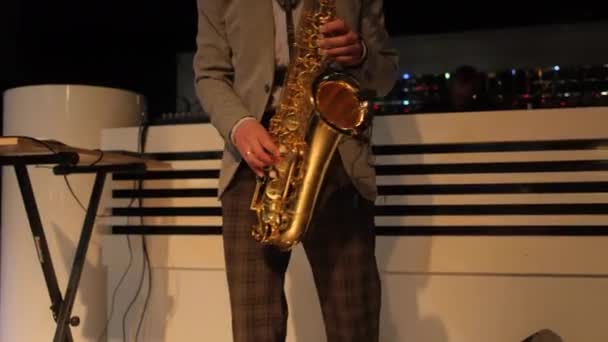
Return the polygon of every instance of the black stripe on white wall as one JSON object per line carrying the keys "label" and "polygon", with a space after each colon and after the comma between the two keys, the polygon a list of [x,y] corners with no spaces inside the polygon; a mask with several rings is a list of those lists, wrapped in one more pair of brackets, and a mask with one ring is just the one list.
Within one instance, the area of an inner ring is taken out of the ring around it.
{"label": "black stripe on white wall", "polygon": [[608,170],[608,160],[586,160],[582,161],[557,161],[535,162],[499,162],[477,163],[425,164],[399,165],[380,165],[376,166],[376,171],[378,175],[412,175],[437,174],[502,173],[547,172],[572,172],[595,171],[603,171]]}
{"label": "black stripe on white wall", "polygon": [[[412,226],[408,227],[386,226],[376,226],[376,234],[379,236],[603,236],[608,235],[608,226],[569,226],[565,227],[548,225],[550,226]],[[118,225],[112,227],[112,234],[119,234],[154,235],[221,235],[222,229],[220,226],[182,226],[130,225],[128,226]]]}
{"label": "black stripe on white wall", "polygon": [[474,153],[497,152],[522,152],[545,151],[562,151],[585,150],[594,150],[608,145],[608,139],[575,139],[571,140],[522,141],[502,142],[462,143],[400,145],[377,145],[373,146],[374,155],[422,154],[443,153]]}
{"label": "black stripe on white wall", "polygon": [[135,189],[113,190],[113,198],[154,198],[172,198],[195,197],[217,197],[219,191],[215,188],[203,188],[199,189],[193,188],[188,188],[186,189],[143,189],[141,190]]}
{"label": "black stripe on white wall", "polygon": [[124,173],[125,174],[113,174],[112,180],[158,180],[165,179],[163,180],[182,179],[215,179],[219,177],[219,170],[172,170],[170,171],[150,171],[145,173],[141,175]]}
{"label": "black stripe on white wall", "polygon": [[379,194],[384,196],[391,195],[442,195],[465,194],[520,194],[543,193],[608,193],[608,182],[556,182],[554,183],[515,183],[485,184],[443,184],[421,185],[384,185],[378,186],[378,190]]}
{"label": "black stripe on white wall", "polygon": [[[567,160],[567,155],[564,160],[544,161],[488,162],[469,162],[465,159],[460,159],[455,163],[434,164],[430,163],[383,165],[375,166],[378,176],[421,175],[472,175],[470,184],[383,184],[378,187],[380,196],[450,195],[513,194],[554,194],[559,198],[560,194],[592,193],[600,195],[608,194],[608,181],[576,181],[576,172],[608,170],[608,159],[580,160]],[[382,205],[381,197],[376,208],[376,216],[395,217],[421,216],[426,217],[495,215],[506,219],[498,225],[440,226],[435,225],[421,226],[377,226],[377,233],[382,236],[451,235],[460,236],[472,235],[515,236],[538,235],[608,235],[608,225],[544,225],[545,221],[539,221],[542,225],[509,225],[508,217],[514,215],[528,215],[551,218],[556,215],[608,215],[608,203],[554,203],[442,205]],[[574,140],[563,140],[407,145],[395,145],[373,146],[374,153],[379,156],[398,155],[414,155],[446,153],[526,152],[547,151],[571,151],[596,150],[608,145],[608,139],[578,139]],[[138,208],[112,208],[112,215],[122,217],[192,217],[197,216],[206,219],[221,217],[221,207],[183,207],[159,206]],[[117,199],[142,198],[217,198],[217,188],[162,189],[113,189],[112,196]],[[214,235],[221,234],[221,227],[198,225],[117,225],[112,227],[115,234],[175,234]],[[474,174],[519,174],[545,172],[559,173],[563,172],[572,173],[573,182],[517,183],[475,183]],[[142,180],[159,180],[218,179],[220,170],[210,170],[186,170],[152,171],[143,175],[123,174],[113,174],[114,181]],[[222,151],[150,153],[150,157],[164,161],[195,161],[220,160]]]}
{"label": "black stripe on white wall", "polygon": [[[600,203],[577,203],[575,204],[507,204],[475,205],[397,205],[375,206],[375,216],[425,216],[448,215],[543,215],[608,215],[608,204]],[[112,208],[112,216],[129,216],[133,217],[148,216],[218,216],[222,214],[221,208],[217,207],[130,207],[126,208]]]}

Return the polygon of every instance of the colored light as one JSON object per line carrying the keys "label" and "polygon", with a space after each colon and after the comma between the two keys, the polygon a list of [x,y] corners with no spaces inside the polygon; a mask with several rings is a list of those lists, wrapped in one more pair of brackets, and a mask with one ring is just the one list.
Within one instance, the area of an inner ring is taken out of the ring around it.
{"label": "colored light", "polygon": [[448,74],[447,71],[444,75],[445,79],[450,79],[451,76],[449,72]]}
{"label": "colored light", "polygon": [[376,103],[376,104],[373,105],[374,110],[379,110],[380,109],[380,105]]}
{"label": "colored light", "polygon": [[404,73],[402,77],[405,81],[406,80],[410,79],[410,74],[406,73],[405,74]]}
{"label": "colored light", "polygon": [[405,100],[401,103],[405,106],[407,106],[411,103],[410,102],[409,100]]}
{"label": "colored light", "polygon": [[511,72],[511,73],[514,77],[516,74],[516,69],[512,69]]}
{"label": "colored light", "polygon": [[556,65],[553,67],[554,71],[559,71],[560,69],[561,68],[557,65]]}

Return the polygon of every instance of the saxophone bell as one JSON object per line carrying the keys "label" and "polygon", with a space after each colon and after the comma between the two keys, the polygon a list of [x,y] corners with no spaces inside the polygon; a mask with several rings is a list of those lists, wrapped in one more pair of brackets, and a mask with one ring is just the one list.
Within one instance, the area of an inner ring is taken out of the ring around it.
{"label": "saxophone bell", "polygon": [[360,86],[356,79],[348,74],[334,71],[318,77],[313,85],[314,103],[316,111],[323,121],[342,134],[353,137],[359,136],[369,125],[371,121],[370,110],[370,101],[374,96],[374,91],[360,91]]}

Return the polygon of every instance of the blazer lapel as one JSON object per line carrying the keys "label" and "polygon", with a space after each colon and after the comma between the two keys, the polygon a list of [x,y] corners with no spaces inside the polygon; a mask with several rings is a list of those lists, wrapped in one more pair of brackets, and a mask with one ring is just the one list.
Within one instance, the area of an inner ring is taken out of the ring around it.
{"label": "blazer lapel", "polygon": [[[274,22],[273,7],[272,0],[239,0],[242,11],[240,16],[243,38],[243,45],[256,50],[252,51],[261,58],[260,62],[265,63],[269,62],[274,64]],[[259,18],[265,18],[262,20]]]}
{"label": "blazer lapel", "polygon": [[266,94],[267,96],[256,96],[254,102],[251,103],[252,107],[253,115],[261,120],[267,101],[269,95],[266,89],[272,85],[272,81],[275,68],[275,48],[274,29],[273,0],[240,0],[239,16],[240,36],[240,62],[244,65],[246,65],[245,69],[248,74],[248,79],[255,82],[246,86],[257,88],[254,93],[260,94]]}

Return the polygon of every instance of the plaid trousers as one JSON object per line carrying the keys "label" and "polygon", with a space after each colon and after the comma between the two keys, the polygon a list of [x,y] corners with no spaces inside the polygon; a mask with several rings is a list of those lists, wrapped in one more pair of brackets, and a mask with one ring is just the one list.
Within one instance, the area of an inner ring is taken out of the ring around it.
{"label": "plaid trousers", "polygon": [[[321,306],[328,342],[378,342],[381,299],[380,279],[375,256],[375,241],[373,203],[361,197],[346,175],[338,156],[329,168],[324,188],[317,203],[317,212],[303,241],[303,246],[313,274]],[[223,220],[223,239],[232,317],[232,329],[235,342],[284,342],[286,337],[288,308],[284,288],[285,272],[289,264],[290,252],[281,252],[269,246],[264,246],[253,239],[250,228],[257,220],[254,212],[249,209],[256,178],[247,165],[241,165],[233,181],[222,196]]]}

